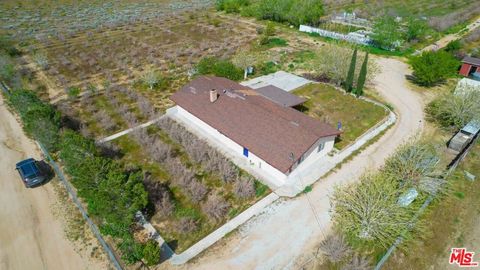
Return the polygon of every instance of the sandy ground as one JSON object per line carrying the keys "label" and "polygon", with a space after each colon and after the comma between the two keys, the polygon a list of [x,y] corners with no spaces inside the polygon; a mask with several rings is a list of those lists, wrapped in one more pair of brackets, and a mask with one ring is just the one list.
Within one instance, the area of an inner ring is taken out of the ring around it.
{"label": "sandy ground", "polygon": [[0,164],[0,269],[5,270],[46,269],[50,270],[81,269],[101,269],[97,263],[81,257],[76,251],[72,243],[65,239],[61,222],[53,216],[51,206],[58,200],[50,183],[33,189],[28,189],[24,187],[17,173],[14,169],[16,162],[28,157],[40,158],[36,145],[26,137],[17,121],[7,109],[4,100],[0,96],[0,152],[2,157]]}
{"label": "sandy ground", "polygon": [[239,228],[237,232],[216,244],[193,262],[180,266],[161,265],[159,269],[169,268],[176,269],[298,269],[315,251],[319,243],[330,230],[330,206],[329,197],[332,193],[335,186],[356,181],[368,169],[377,168],[382,165],[386,157],[392,153],[406,139],[415,135],[422,130],[424,117],[423,110],[423,100],[418,94],[408,89],[405,75],[412,73],[406,64],[394,59],[377,58],[377,62],[381,68],[381,72],[375,80],[377,90],[384,99],[395,107],[395,111],[399,117],[398,122],[378,141],[370,146],[350,161],[342,166],[340,170],[319,181],[314,187],[313,191],[305,195],[292,199],[283,199],[266,209],[264,213],[254,218]]}

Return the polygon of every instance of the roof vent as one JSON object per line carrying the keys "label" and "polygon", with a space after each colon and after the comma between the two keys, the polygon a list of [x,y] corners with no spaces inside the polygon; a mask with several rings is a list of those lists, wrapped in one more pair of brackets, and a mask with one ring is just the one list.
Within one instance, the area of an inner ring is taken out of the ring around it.
{"label": "roof vent", "polygon": [[289,154],[289,158],[291,161],[295,161],[293,152],[290,152]]}
{"label": "roof vent", "polygon": [[300,124],[294,121],[290,121],[291,124],[298,127],[299,125]]}
{"label": "roof vent", "polygon": [[211,103],[215,102],[218,98],[218,93],[216,89],[211,89],[209,95],[210,93],[210,101]]}

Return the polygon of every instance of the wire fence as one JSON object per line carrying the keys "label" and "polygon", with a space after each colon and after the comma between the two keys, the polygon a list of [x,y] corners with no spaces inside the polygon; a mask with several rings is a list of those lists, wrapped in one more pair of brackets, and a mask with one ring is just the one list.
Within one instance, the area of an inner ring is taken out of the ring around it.
{"label": "wire fence", "polygon": [[[105,241],[101,235],[99,229],[89,217],[87,212],[81,203],[76,194],[76,193],[58,165],[53,159],[49,153],[44,146],[44,145],[37,141],[36,141],[47,160],[50,164],[54,170],[57,176],[60,180],[69,194],[70,197],[75,205],[79,210],[95,236],[105,251],[113,265],[115,269],[119,270],[123,270],[122,266],[116,257],[113,251],[110,247]],[[10,95],[10,91],[7,85],[0,81],[0,88],[5,94]]]}
{"label": "wire fence", "polygon": [[[447,170],[445,171],[444,178],[446,178],[451,175],[461,162],[464,159],[471,149],[476,143],[479,137],[479,133],[477,133],[470,143],[457,155],[447,167]],[[403,234],[396,239],[396,240],[377,264],[373,270],[381,270],[383,266],[396,249],[403,241]],[[414,226],[419,217],[431,203],[435,197],[434,195],[430,195],[421,207],[414,216],[410,223],[409,230],[413,229]]]}

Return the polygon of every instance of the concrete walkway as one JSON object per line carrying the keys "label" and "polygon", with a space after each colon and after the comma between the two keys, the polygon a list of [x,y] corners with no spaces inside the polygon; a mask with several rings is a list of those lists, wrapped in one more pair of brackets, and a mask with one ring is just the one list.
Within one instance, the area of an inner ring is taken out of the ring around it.
{"label": "concrete walkway", "polygon": [[216,230],[180,254],[179,255],[175,254],[169,260],[171,264],[176,265],[183,264],[190,260],[215,243],[226,235],[234,230],[251,218],[256,215],[260,214],[264,209],[275,201],[280,197],[274,193],[271,193],[251,207],[246,210],[231,220],[227,223]]}
{"label": "concrete walkway", "polygon": [[280,71],[267,75],[262,76],[246,81],[240,83],[241,85],[248,86],[254,89],[260,88],[268,85],[272,85],[289,92],[295,89],[305,85],[311,83],[312,81],[296,75],[283,71]]}
{"label": "concrete walkway", "polygon": [[162,115],[162,116],[139,125],[135,127],[124,130],[104,138],[96,141],[99,143],[103,143],[116,139],[120,137],[128,134],[138,129],[146,128],[147,127],[157,122],[162,119],[166,115]]}

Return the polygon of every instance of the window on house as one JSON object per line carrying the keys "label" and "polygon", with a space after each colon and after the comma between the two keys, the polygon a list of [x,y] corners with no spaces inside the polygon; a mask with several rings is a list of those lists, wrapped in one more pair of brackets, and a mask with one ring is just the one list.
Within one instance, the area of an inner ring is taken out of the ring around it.
{"label": "window on house", "polygon": [[325,145],[325,143],[320,143],[322,144],[319,144],[317,152],[319,152],[323,150]]}
{"label": "window on house", "polygon": [[246,157],[248,157],[249,153],[249,150],[248,149],[244,147],[243,150],[243,155]]}

